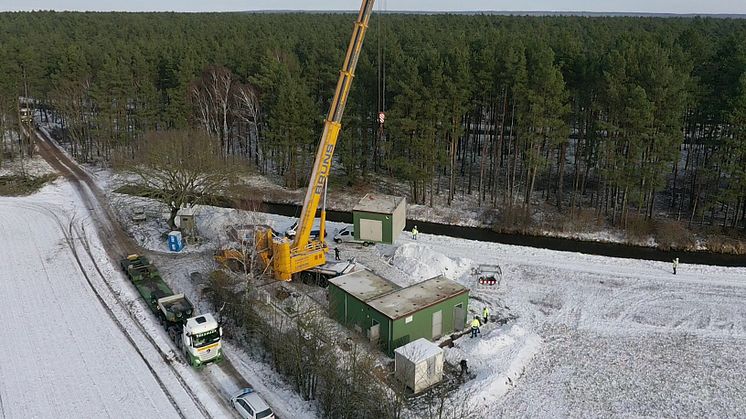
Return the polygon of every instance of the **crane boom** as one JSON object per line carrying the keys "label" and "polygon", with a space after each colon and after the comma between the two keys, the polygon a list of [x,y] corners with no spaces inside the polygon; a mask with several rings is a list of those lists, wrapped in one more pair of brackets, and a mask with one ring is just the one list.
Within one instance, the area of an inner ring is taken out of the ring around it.
{"label": "crane boom", "polygon": [[341,126],[341,121],[362,46],[365,33],[375,0],[363,0],[350,42],[347,51],[344,63],[340,73],[335,92],[328,115],[325,121],[320,143],[317,151],[315,160],[299,221],[299,228],[292,244],[292,248],[304,248],[308,243],[319,202],[323,194],[331,167],[333,155]]}
{"label": "crane boom", "polygon": [[325,263],[326,244],[324,240],[325,212],[322,208],[319,239],[311,239],[311,233],[320,201],[325,194],[327,181],[331,169],[333,156],[341,126],[341,121],[353,79],[368,24],[376,0],[363,0],[347,50],[328,115],[325,121],[319,146],[316,155],[295,237],[291,244],[287,238],[274,238],[270,229],[260,232],[257,237],[257,247],[264,264],[272,266],[275,278],[282,280],[290,280],[295,273],[321,265]]}

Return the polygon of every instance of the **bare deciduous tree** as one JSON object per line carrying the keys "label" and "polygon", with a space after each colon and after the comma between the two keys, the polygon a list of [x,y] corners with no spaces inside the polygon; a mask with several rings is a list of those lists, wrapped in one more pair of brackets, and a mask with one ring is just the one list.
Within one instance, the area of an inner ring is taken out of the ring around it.
{"label": "bare deciduous tree", "polygon": [[261,113],[259,101],[256,91],[250,84],[236,86],[235,97],[238,107],[237,118],[243,122],[248,126],[247,140],[245,144],[245,151],[250,159],[253,154],[255,163],[258,167],[262,156],[261,155],[259,146],[260,128],[260,117]]}
{"label": "bare deciduous tree", "polygon": [[61,117],[70,142],[70,151],[74,157],[84,162],[88,162],[93,154],[90,129],[91,121],[94,115],[93,103],[90,96],[92,87],[91,79],[86,77],[80,80],[63,80],[52,93],[52,102]]}
{"label": "bare deciduous tree", "polygon": [[170,215],[167,223],[172,230],[176,229],[175,218],[180,208],[193,206],[204,202],[210,195],[219,194],[236,181],[239,167],[225,160],[220,152],[218,143],[205,132],[194,130],[180,130],[176,131],[154,131],[145,136],[138,151],[134,153],[132,160],[118,163],[124,163],[124,170],[137,176],[139,186],[149,191],[151,196],[163,202],[169,209]]}
{"label": "bare deciduous tree", "polygon": [[192,82],[189,89],[189,97],[192,102],[196,118],[206,131],[219,138],[224,151],[231,151],[233,145],[232,136],[233,119],[237,106],[237,97],[236,92],[240,87],[233,73],[227,68],[220,66],[209,66],[202,73],[200,78]]}

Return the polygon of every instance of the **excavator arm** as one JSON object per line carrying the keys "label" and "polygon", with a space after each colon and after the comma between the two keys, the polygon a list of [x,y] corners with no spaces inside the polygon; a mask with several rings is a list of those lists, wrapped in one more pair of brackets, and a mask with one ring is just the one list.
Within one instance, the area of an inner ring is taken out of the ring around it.
{"label": "excavator arm", "polygon": [[282,280],[290,280],[293,274],[325,263],[326,244],[324,240],[325,220],[325,212],[322,208],[320,224],[320,234],[318,239],[311,239],[311,233],[319,204],[326,191],[326,183],[331,170],[333,156],[341,126],[341,121],[353,79],[369,20],[373,10],[374,0],[363,0],[347,50],[328,115],[325,121],[319,146],[316,155],[295,237],[291,243],[286,238],[273,238],[270,231],[258,237],[257,246],[264,262],[272,265],[275,278]]}

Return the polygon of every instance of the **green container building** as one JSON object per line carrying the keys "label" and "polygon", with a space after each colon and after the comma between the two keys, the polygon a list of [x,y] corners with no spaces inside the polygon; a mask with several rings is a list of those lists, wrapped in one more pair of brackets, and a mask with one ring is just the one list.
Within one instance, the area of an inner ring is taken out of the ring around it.
{"label": "green container building", "polygon": [[354,239],[363,241],[377,243],[393,244],[405,227],[406,221],[406,201],[404,197],[396,197],[370,193],[365,195],[353,209]]}
{"label": "green container building", "polygon": [[395,349],[419,338],[434,340],[453,332],[463,330],[466,325],[469,295],[469,289],[442,276],[432,278],[406,288],[402,288],[391,282],[369,271],[363,270],[338,277],[330,280],[329,291],[330,316],[342,324],[363,334],[391,357]]}

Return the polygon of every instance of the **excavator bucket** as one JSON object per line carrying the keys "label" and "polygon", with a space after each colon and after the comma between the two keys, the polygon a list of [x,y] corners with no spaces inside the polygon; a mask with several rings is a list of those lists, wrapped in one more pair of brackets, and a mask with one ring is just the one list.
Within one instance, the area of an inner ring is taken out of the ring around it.
{"label": "excavator bucket", "polygon": [[246,262],[244,253],[236,249],[229,248],[227,249],[222,249],[215,253],[214,259],[218,264],[233,271],[239,272],[243,272]]}

